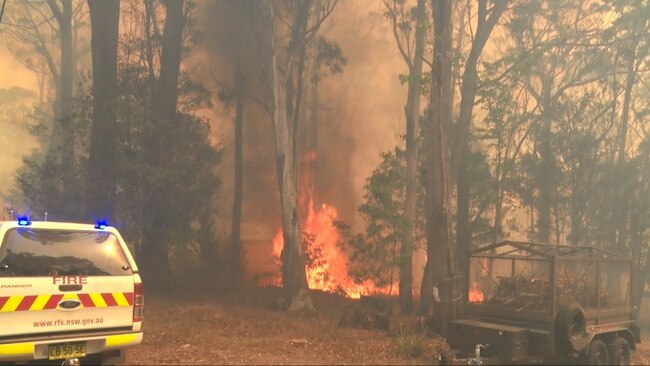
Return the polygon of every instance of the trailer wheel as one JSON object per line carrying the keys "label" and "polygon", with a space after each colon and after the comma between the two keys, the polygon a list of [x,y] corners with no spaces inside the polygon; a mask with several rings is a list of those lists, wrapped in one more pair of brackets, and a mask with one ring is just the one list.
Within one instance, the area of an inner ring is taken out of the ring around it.
{"label": "trailer wheel", "polygon": [[609,365],[610,363],[608,348],[603,341],[598,339],[594,339],[590,344],[587,356],[589,365]]}
{"label": "trailer wheel", "polygon": [[582,309],[578,304],[571,304],[571,305],[561,307],[556,316],[555,327],[555,335],[558,345],[569,353],[574,352],[581,352],[587,349],[589,343],[589,339],[586,333],[586,318]]}
{"label": "trailer wheel", "polygon": [[629,344],[626,339],[620,337],[616,337],[609,345],[608,349],[609,353],[609,363],[612,365],[630,365],[630,348]]}

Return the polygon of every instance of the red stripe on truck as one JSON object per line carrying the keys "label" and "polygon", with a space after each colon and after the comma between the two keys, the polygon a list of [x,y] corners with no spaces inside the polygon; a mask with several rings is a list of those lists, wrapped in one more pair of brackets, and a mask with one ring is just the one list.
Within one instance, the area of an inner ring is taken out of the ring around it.
{"label": "red stripe on truck", "polygon": [[63,295],[61,294],[54,294],[56,295],[52,295],[45,305],[43,309],[45,310],[48,309],[55,309],[57,306],[59,302],[63,297]]}
{"label": "red stripe on truck", "polygon": [[88,295],[90,294],[82,293],[77,294],[77,295],[83,306],[83,307],[87,308],[91,307],[95,307],[95,305],[90,296]]}
{"label": "red stripe on truck", "polygon": [[123,293],[129,305],[133,305],[133,301],[134,295],[133,293]]}
{"label": "red stripe on truck", "polygon": [[113,293],[101,293],[102,296],[108,307],[109,306],[116,306],[117,304],[112,294]]}
{"label": "red stripe on truck", "polygon": [[34,302],[36,300],[37,296],[36,296],[30,295],[32,296],[25,296],[21,302],[16,309],[16,311],[24,311],[29,310],[31,306]]}

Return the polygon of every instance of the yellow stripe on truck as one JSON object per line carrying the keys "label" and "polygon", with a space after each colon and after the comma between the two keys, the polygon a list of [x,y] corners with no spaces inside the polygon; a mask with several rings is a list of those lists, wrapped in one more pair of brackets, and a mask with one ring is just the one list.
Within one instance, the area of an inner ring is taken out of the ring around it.
{"label": "yellow stripe on truck", "polygon": [[100,293],[90,293],[89,295],[96,307],[107,307],[107,305]]}
{"label": "yellow stripe on truck", "polygon": [[0,356],[14,356],[29,355],[33,355],[34,351],[34,343],[17,343],[15,344],[10,344],[0,345]]}
{"label": "yellow stripe on truck", "polygon": [[5,304],[0,311],[1,312],[11,312],[15,311],[25,296],[18,296],[11,296]]}
{"label": "yellow stripe on truck", "polygon": [[31,306],[29,310],[32,311],[39,310],[43,310],[49,299],[50,299],[51,295],[46,295],[40,294],[42,295],[39,295]]}
{"label": "yellow stripe on truck", "polygon": [[129,306],[128,300],[126,298],[122,292],[115,292],[117,293],[112,293],[114,299],[118,306],[122,307],[123,306]]}
{"label": "yellow stripe on truck", "polygon": [[108,347],[119,347],[126,346],[131,344],[137,340],[138,334],[125,334],[121,335],[108,336],[106,339],[105,346]]}
{"label": "yellow stripe on truck", "polygon": [[65,293],[61,301],[68,300],[79,300],[79,298],[77,294],[73,293]]}

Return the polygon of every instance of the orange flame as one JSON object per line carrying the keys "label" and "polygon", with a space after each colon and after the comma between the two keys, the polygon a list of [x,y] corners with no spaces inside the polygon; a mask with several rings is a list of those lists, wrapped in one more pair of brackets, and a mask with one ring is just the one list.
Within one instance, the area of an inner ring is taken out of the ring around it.
{"label": "orange flame", "polygon": [[469,302],[483,302],[484,300],[484,295],[482,291],[478,288],[478,284],[475,282],[473,282],[470,289],[469,294]]}
{"label": "orange flame", "polygon": [[[366,294],[390,294],[392,286],[385,288],[378,287],[371,281],[366,281],[361,284],[355,283],[348,275],[348,256],[339,246],[340,235],[337,229],[333,224],[339,214],[334,206],[323,204],[317,211],[314,207],[313,193],[314,189],[313,164],[318,158],[317,153],[311,149],[302,156],[301,163],[304,167],[300,182],[299,211],[302,215],[301,226],[303,236],[302,240],[307,243],[306,254],[312,261],[306,267],[306,275],[309,288],[334,293],[342,294],[348,297],[357,299]],[[275,259],[279,264],[284,243],[281,227],[272,241],[273,247],[272,252]],[[273,278],[261,281],[259,285],[270,285],[281,286],[283,282],[279,273]]]}
{"label": "orange flame", "polygon": [[[309,251],[315,254],[316,260],[312,265],[306,267],[308,288],[334,293],[341,293],[348,297],[357,299],[365,294],[388,293],[386,289],[377,287],[370,280],[357,285],[348,275],[348,261],[347,257],[338,246],[339,234],[333,223],[337,216],[337,211],[335,207],[323,204],[320,210],[314,210],[313,200],[310,199],[308,206],[308,214],[303,226],[303,240],[309,240]],[[280,229],[273,240],[273,255],[279,259],[284,244],[282,231]],[[276,278],[270,282],[274,285],[281,285],[281,277]]]}

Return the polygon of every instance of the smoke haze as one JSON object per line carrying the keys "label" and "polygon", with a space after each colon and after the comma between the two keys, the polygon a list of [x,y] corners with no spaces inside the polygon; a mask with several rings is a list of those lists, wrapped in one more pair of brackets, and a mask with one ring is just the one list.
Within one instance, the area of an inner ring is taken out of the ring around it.
{"label": "smoke haze", "polygon": [[[398,76],[406,72],[406,67],[397,51],[388,22],[381,14],[383,4],[372,1],[341,1],[331,16],[322,26],[320,35],[339,44],[347,61],[342,74],[325,77],[319,84],[319,111],[317,165],[315,188],[315,205],[326,204],[335,206],[341,219],[359,230],[363,227],[356,210],[362,201],[364,182],[380,161],[379,153],[395,147],[404,128],[403,106],[405,102],[406,88],[400,84]],[[247,99],[244,116],[244,186],[242,216],[242,237],[247,265],[262,271],[273,270],[268,262],[271,252],[271,242],[281,225],[274,152],[273,132],[269,114],[254,101],[264,99],[266,85],[260,70],[257,39],[255,35],[254,12],[247,1],[213,1],[202,4],[198,26],[204,36],[201,47],[188,58],[193,76],[218,87],[223,98],[233,87],[233,74],[239,67],[245,74]],[[220,196],[219,225],[222,239],[229,237],[232,207],[233,185],[233,132],[234,100],[215,99],[211,118],[215,135],[226,150],[224,161],[219,169],[224,183]],[[309,102],[305,99],[302,110],[308,109]]]}

